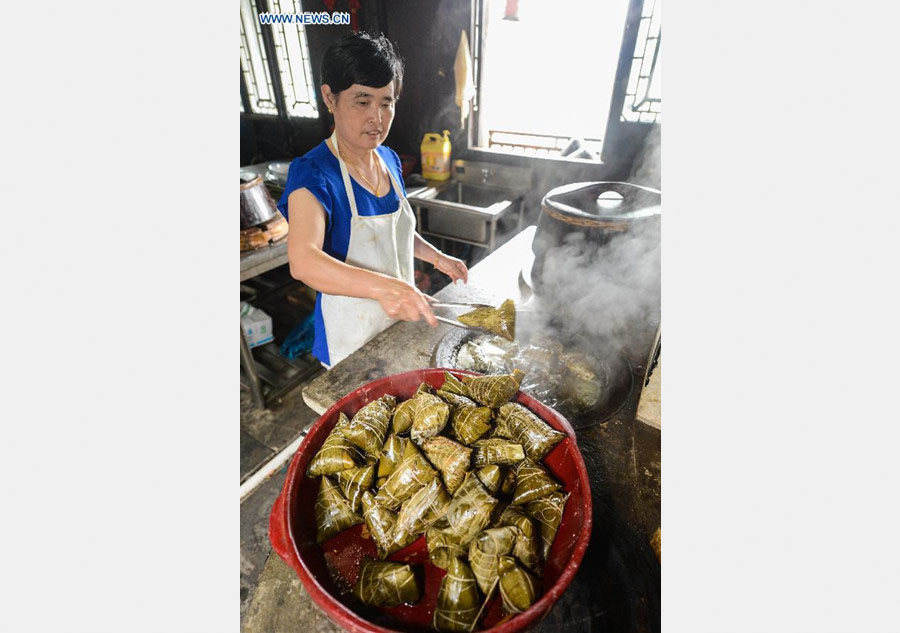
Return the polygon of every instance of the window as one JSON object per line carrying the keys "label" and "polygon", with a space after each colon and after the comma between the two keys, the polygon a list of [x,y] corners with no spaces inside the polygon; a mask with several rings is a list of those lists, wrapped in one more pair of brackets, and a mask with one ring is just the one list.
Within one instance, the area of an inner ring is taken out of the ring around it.
{"label": "window", "polygon": [[[280,77],[285,97],[285,107],[289,116],[317,118],[318,114],[316,97],[312,79],[305,28],[302,24],[282,24],[271,24],[272,33],[275,41],[276,58],[280,72]],[[303,13],[299,0],[269,0],[272,13]]]}
{"label": "window", "polygon": [[574,141],[582,150],[574,156],[597,159],[606,126],[629,0],[558,0],[551,2],[528,0],[482,0],[476,5],[474,58],[478,68],[479,91],[474,110],[476,132],[473,139],[477,147],[535,156],[557,157]]}
{"label": "window", "polygon": [[[279,23],[261,26],[258,17],[260,10],[256,0],[241,0],[241,76],[242,84],[241,111],[261,115],[318,118],[317,98],[313,86],[305,28],[302,24],[289,24]],[[303,13],[300,0],[269,0],[267,10],[273,13]]]}
{"label": "window", "polygon": [[660,88],[661,66],[661,52],[660,0],[644,0],[633,58],[621,116],[621,121],[652,123],[661,122],[661,92]]}

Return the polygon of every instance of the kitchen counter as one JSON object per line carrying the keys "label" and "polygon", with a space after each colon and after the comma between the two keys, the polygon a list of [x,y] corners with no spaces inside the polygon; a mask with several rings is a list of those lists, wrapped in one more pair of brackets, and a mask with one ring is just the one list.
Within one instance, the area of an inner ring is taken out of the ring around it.
{"label": "kitchen counter", "polygon": [[[576,432],[577,442],[588,469],[594,508],[591,542],[574,581],[535,631],[569,632],[595,630],[636,633],[660,631],[660,565],[650,546],[650,538],[660,524],[660,429],[635,420],[640,390],[636,388],[624,407],[610,419]],[[452,326],[441,324],[432,329],[423,322],[398,322],[371,340],[365,346],[308,384],[302,393],[305,403],[320,414],[344,395],[375,378],[429,366],[434,346]],[[272,552],[261,575],[244,623],[244,633],[304,632],[331,633],[342,630],[326,619],[307,595],[294,572]],[[496,305],[510,297],[519,305],[529,298],[531,291],[520,279],[520,270],[529,269],[533,258],[530,247],[536,228],[530,226],[471,269],[468,285],[449,285],[434,295],[445,301],[480,302]],[[636,386],[642,384],[647,362],[632,361]],[[647,359],[653,341],[648,339],[642,358]]]}

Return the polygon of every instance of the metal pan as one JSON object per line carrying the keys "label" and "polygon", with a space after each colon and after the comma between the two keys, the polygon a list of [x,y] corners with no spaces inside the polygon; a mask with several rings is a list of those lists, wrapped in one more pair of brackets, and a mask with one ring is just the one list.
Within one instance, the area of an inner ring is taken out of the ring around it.
{"label": "metal pan", "polygon": [[[602,388],[601,398],[590,409],[579,411],[567,411],[565,404],[552,402],[547,403],[566,415],[576,430],[604,422],[622,410],[631,395],[635,385],[634,369],[626,356],[618,349],[583,336],[577,336],[565,341],[560,341],[566,351],[579,351],[589,356]],[[431,366],[460,368],[457,356],[464,343],[491,336],[481,332],[454,328],[446,333],[436,344],[431,356]],[[529,334],[540,317],[536,314],[526,313],[517,314],[517,343],[528,344]],[[541,394],[533,394],[526,388],[522,390],[541,399]]]}

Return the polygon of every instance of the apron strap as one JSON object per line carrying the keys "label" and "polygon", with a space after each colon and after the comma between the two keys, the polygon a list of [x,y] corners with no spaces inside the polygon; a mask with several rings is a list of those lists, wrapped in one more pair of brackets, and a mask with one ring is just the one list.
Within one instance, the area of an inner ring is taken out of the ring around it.
{"label": "apron strap", "polygon": [[341,173],[351,212],[352,217],[355,218],[359,215],[350,177],[345,163],[340,156],[336,131],[334,131],[330,139],[336,151]]}
{"label": "apron strap", "polygon": [[[353,217],[358,217],[358,211],[350,177],[345,163],[340,156],[336,131],[329,137],[337,153],[337,158],[339,162],[342,177]],[[393,174],[386,164],[382,156],[378,153],[376,148],[375,153],[388,175],[394,190],[401,204],[405,197]]]}
{"label": "apron strap", "polygon": [[385,162],[382,156],[376,150],[376,154],[380,160],[381,164],[384,166],[385,170],[388,174],[394,190],[400,202],[402,203],[405,197],[394,176],[392,172],[388,167]]}

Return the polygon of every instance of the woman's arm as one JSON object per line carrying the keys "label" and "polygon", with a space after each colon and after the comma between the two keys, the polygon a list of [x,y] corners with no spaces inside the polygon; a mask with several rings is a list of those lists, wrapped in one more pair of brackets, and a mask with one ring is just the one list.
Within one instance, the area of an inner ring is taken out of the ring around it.
{"label": "woman's arm", "polygon": [[416,322],[423,316],[430,325],[436,326],[437,322],[431,309],[421,293],[414,287],[396,278],[350,265],[333,258],[322,250],[326,228],[325,211],[313,194],[304,188],[292,192],[288,199],[289,230],[288,237],[288,257],[291,276],[316,290],[327,294],[376,299],[390,318]]}
{"label": "woman's arm", "polygon": [[450,277],[453,282],[461,279],[467,284],[468,272],[466,265],[463,261],[445,254],[440,251],[424,239],[416,231],[414,245],[414,256],[419,259],[430,263],[436,268]]}

